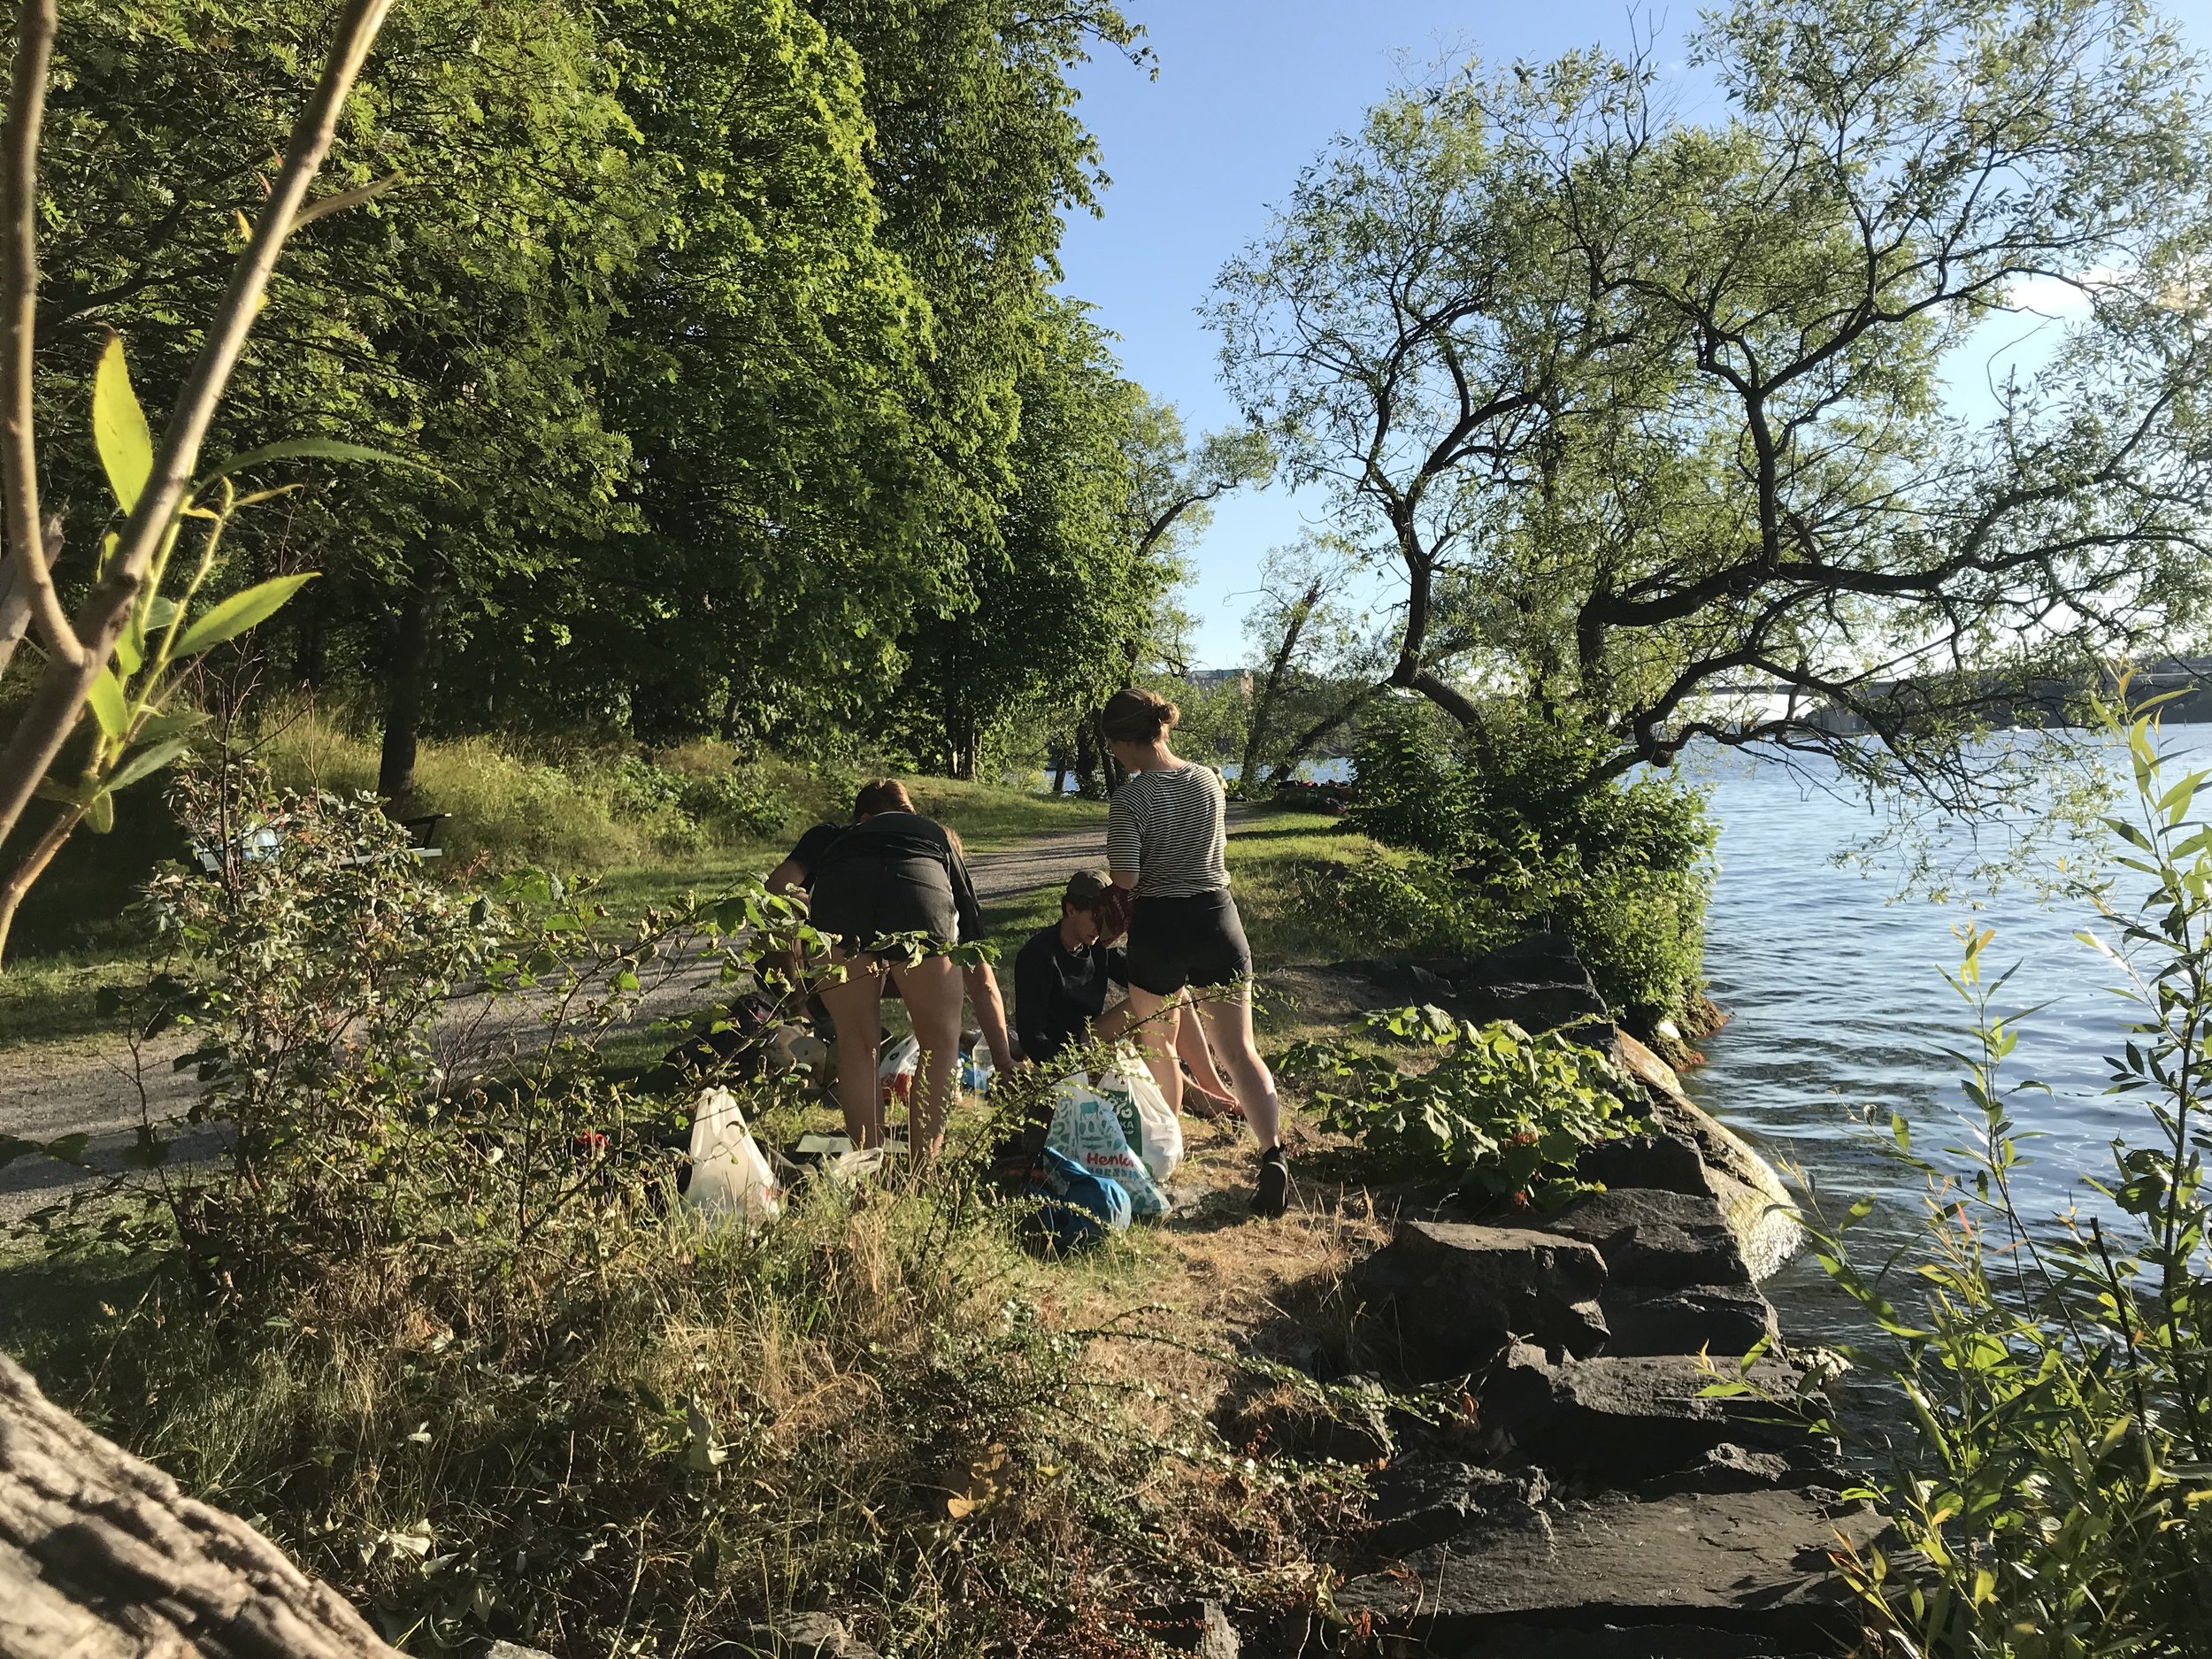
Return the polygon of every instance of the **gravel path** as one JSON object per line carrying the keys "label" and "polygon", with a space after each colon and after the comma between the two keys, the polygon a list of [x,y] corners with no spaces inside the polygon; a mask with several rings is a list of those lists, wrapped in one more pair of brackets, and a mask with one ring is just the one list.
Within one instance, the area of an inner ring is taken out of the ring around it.
{"label": "gravel path", "polygon": [[[44,1142],[73,1134],[87,1135],[83,1167],[31,1154],[0,1167],[0,1227],[127,1165],[125,1156],[138,1141],[141,1123],[170,1124],[171,1163],[212,1156],[222,1142],[219,1125],[184,1126],[179,1122],[194,1102],[196,1083],[190,1071],[174,1071],[172,1063],[192,1045],[181,1033],[166,1033],[134,1052],[128,1043],[112,1037],[97,1037],[0,1052],[0,1135]],[[969,862],[979,899],[990,905],[1062,883],[1073,869],[1104,865],[1104,828],[1055,833],[1013,847],[974,854]],[[701,1004],[717,978],[714,970],[686,966],[650,988],[640,1018],[662,1019]],[[488,1021],[449,1020],[457,1060],[468,1049],[505,1040],[528,1016],[508,1014],[495,1029]]]}

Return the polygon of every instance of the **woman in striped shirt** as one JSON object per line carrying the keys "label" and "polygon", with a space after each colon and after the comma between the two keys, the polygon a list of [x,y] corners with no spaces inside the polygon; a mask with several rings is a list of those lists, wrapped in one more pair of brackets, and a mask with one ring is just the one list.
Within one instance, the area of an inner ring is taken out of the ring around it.
{"label": "woman in striped shirt", "polygon": [[1280,1216],[1288,1205],[1289,1179],[1274,1081],[1255,1043],[1251,1014],[1251,957],[1225,868],[1225,795],[1217,774],[1173,755],[1166,735],[1180,716],[1175,705],[1154,693],[1126,688],[1108,700],[1101,727],[1117,760],[1132,774],[1111,797],[1107,846],[1113,882],[1134,893],[1125,956],[1130,1013],[1144,1042],[1148,1064],[1171,1106],[1180,1102],[1181,1079],[1171,1048],[1175,1003],[1187,987],[1194,987],[1194,1004],[1261,1149],[1253,1207],[1263,1215]]}

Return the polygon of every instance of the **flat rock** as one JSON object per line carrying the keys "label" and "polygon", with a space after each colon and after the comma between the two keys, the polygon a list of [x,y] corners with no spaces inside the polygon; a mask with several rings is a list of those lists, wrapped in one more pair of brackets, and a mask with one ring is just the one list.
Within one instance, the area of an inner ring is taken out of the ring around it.
{"label": "flat rock", "polygon": [[1752,1277],[1735,1235],[1717,1201],[1709,1194],[1690,1194],[1645,1188],[1617,1188],[1574,1201],[1563,1210],[1540,1218],[1543,1231],[1594,1244],[1603,1257],[1610,1285],[1663,1288],[1752,1283]]}
{"label": "flat rock", "polygon": [[1501,1626],[1463,1651],[1456,1659],[1812,1659],[1792,1645],[1785,1646],[1770,1637],[1683,1625],[1622,1627],[1608,1626],[1594,1630],[1561,1630],[1524,1625]]}
{"label": "flat rock", "polygon": [[1399,1462],[1377,1479],[1371,1512],[1378,1524],[1370,1541],[1375,1553],[1384,1557],[1399,1556],[1459,1533],[1479,1519],[1494,1515],[1526,1513],[1541,1502],[1548,1492],[1546,1479],[1539,1470],[1512,1474],[1463,1462]]}
{"label": "flat rock", "polygon": [[1694,1142],[1683,1135],[1663,1133],[1624,1136],[1590,1146],[1579,1155],[1574,1169],[1578,1179],[1610,1188],[1649,1188],[1694,1195],[1709,1194],[1706,1168]]}
{"label": "flat rock", "polygon": [[1468,1017],[1479,1023],[1509,1019],[1532,1033],[1594,1021],[1604,1024],[1610,1035],[1610,1013],[1570,941],[1558,934],[1541,934],[1479,957],[1427,962],[1421,965],[1454,986]]}
{"label": "flat rock", "polygon": [[1605,1263],[1593,1244],[1535,1230],[1433,1222],[1400,1224],[1391,1242],[1353,1270],[1351,1283],[1394,1328],[1409,1373],[1436,1377],[1464,1374],[1492,1361],[1517,1338],[1579,1355],[1595,1353],[1608,1335],[1596,1299],[1606,1286]]}
{"label": "flat rock", "polygon": [[739,1637],[739,1644],[769,1659],[878,1659],[874,1649],[855,1637],[842,1619],[822,1610],[790,1614],[774,1622],[748,1624]]}
{"label": "flat rock", "polygon": [[[1407,1557],[1401,1568],[1351,1580],[1336,1594],[1336,1604],[1347,1615],[1368,1614],[1386,1631],[1424,1638],[1432,1649],[1463,1653],[1480,1640],[1494,1643],[1514,1626],[1540,1625],[1624,1640],[1624,1626],[1686,1625],[1814,1647],[1850,1625],[1847,1592],[1833,1577],[1827,1556],[1841,1538],[1862,1548],[1880,1532],[1879,1519],[1863,1508],[1840,1506],[1798,1491],[1773,1490],[1721,1495],[1695,1494],[1652,1498],[1617,1494],[1527,1514],[1491,1518]],[[1664,1646],[1609,1649],[1623,1655],[1671,1654]],[[1557,1648],[1561,1654],[1607,1653],[1607,1647]],[[1777,1650],[1749,1647],[1743,1659]],[[1701,1655],[1727,1649],[1686,1649]]]}
{"label": "flat rock", "polygon": [[[1694,1356],[1603,1357],[1551,1363],[1540,1349],[1525,1345],[1513,1348],[1483,1388],[1479,1402],[1486,1421],[1510,1436],[1518,1453],[1552,1471],[1586,1471],[1617,1485],[1648,1479],[1691,1468],[1723,1443],[1800,1455],[1809,1465],[1816,1463],[1819,1443],[1777,1407],[1755,1397],[1707,1398],[1702,1392],[1719,1379]],[[1752,1380],[1780,1400],[1792,1398],[1801,1377],[1796,1368],[1778,1360],[1761,1360],[1752,1368]]]}
{"label": "flat rock", "polygon": [[1612,1356],[1710,1354],[1717,1356],[1741,1356],[1762,1341],[1778,1340],[1779,1331],[1775,1309],[1758,1290],[1747,1283],[1665,1288],[1630,1286],[1611,1286],[1599,1299],[1609,1333],[1604,1354]]}
{"label": "flat rock", "polygon": [[1686,1469],[1645,1484],[1645,1490],[1656,1493],[1722,1493],[1748,1491],[1787,1485],[1807,1486],[1805,1460],[1771,1450],[1758,1450],[1724,1442],[1709,1450]]}

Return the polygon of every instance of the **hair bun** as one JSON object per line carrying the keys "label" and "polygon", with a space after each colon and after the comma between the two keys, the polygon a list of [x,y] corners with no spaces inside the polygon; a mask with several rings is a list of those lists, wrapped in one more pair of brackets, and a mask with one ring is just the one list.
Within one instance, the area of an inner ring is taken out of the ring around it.
{"label": "hair bun", "polygon": [[1141,743],[1152,743],[1179,721],[1180,710],[1175,703],[1149,690],[1130,687],[1117,692],[1108,699],[1101,716],[1101,730],[1109,740]]}

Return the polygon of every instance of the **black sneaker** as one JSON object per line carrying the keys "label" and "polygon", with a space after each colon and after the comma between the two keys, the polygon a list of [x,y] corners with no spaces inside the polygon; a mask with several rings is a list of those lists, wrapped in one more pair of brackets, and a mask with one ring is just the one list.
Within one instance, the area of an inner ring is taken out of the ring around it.
{"label": "black sneaker", "polygon": [[1261,1158],[1257,1172],[1252,1206],[1256,1214],[1269,1217],[1279,1217],[1285,1214],[1288,1206],[1290,1181],[1286,1156],[1283,1148],[1279,1146],[1265,1152]]}

